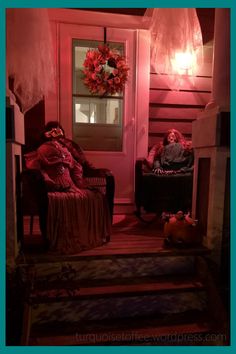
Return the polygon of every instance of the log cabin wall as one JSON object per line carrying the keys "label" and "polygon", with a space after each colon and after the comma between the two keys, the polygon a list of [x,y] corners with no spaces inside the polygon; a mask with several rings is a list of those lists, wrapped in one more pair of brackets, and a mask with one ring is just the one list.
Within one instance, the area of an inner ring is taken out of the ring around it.
{"label": "log cabin wall", "polygon": [[197,12],[202,30],[204,49],[204,62],[194,79],[184,79],[180,91],[172,91],[168,88],[165,75],[159,75],[154,72],[152,62],[150,68],[150,91],[149,114],[149,139],[148,144],[149,148],[158,142],[162,140],[165,133],[168,129],[174,128],[179,130],[186,138],[191,140],[192,132],[192,122],[197,118],[197,114],[201,111],[210,100],[211,96],[212,72],[212,62],[214,27],[214,9],[197,9]]}

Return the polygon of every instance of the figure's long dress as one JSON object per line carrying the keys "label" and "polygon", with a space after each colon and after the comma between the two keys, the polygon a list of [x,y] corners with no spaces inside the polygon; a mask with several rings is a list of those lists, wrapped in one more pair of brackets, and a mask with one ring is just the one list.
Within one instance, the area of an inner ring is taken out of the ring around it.
{"label": "figure's long dress", "polygon": [[79,190],[79,193],[67,192],[51,192],[48,194],[49,198],[48,211],[47,234],[50,244],[50,248],[64,254],[71,254],[96,247],[101,246],[110,234],[110,217],[107,202],[104,195],[98,191],[84,190]]}
{"label": "figure's long dress", "polygon": [[80,165],[74,161],[68,149],[63,147],[55,141],[51,141],[44,144],[38,149],[38,153],[44,177],[47,182],[53,181],[58,186],[63,189],[67,188],[68,191],[55,191],[48,193],[48,205],[47,236],[51,250],[59,252],[63,254],[74,254],[84,250],[100,246],[104,243],[107,237],[109,237],[111,229],[111,221],[107,199],[104,194],[97,190],[92,190],[80,188],[74,184],[74,181],[81,183],[82,169]]}

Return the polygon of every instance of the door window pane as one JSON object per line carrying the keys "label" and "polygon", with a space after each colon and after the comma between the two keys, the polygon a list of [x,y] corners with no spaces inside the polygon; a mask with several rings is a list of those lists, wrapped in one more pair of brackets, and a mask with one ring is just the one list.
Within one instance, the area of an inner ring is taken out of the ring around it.
{"label": "door window pane", "polygon": [[81,97],[74,97],[74,107],[75,111],[74,115],[75,119],[75,123],[80,123],[103,124],[121,124],[122,117],[121,114],[123,106],[123,101],[115,99],[107,99],[105,98],[101,99],[97,98]]}
{"label": "door window pane", "polygon": [[[73,95],[72,99],[73,105],[73,139],[79,143],[86,150],[99,150],[122,151],[123,101],[123,93],[121,93],[106,97],[100,97],[97,95],[92,95],[84,84],[83,81],[83,65],[87,51],[90,49],[96,49],[99,44],[103,44],[103,42],[85,40],[73,39]],[[123,56],[124,52],[124,43],[109,43],[109,47],[118,50]],[[92,129],[92,125],[96,125],[97,129]]]}

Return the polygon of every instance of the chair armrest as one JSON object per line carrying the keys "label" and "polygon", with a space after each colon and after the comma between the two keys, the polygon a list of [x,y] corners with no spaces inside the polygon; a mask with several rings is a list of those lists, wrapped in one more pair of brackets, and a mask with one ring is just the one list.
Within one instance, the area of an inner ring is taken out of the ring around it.
{"label": "chair armrest", "polygon": [[135,165],[135,172],[140,173],[142,173],[144,161],[145,161],[145,158],[139,158],[141,159],[137,159]]}
{"label": "chair armrest", "polygon": [[21,176],[22,185],[23,191],[29,191],[35,196],[39,196],[43,194],[47,194],[47,188],[42,174],[40,170],[36,169],[27,169],[22,171]]}
{"label": "chair armrest", "polygon": [[110,212],[112,218],[114,206],[115,181],[114,176],[110,170],[108,169],[102,168],[99,168],[95,169],[90,169],[88,172],[87,170],[84,176],[87,183],[91,186],[98,187],[103,193],[104,191],[107,198]]}
{"label": "chair armrest", "polygon": [[45,184],[43,176],[40,170],[36,169],[26,169],[21,172],[22,193],[22,197],[23,215],[39,215],[39,219],[41,231],[44,236],[46,233],[47,207],[48,208],[48,193],[46,184]]}
{"label": "chair armrest", "polygon": [[143,164],[145,159],[144,158],[142,159],[137,159],[135,165],[135,202],[137,210],[137,213],[140,214],[141,203],[142,187],[143,168]]}
{"label": "chair armrest", "polygon": [[114,203],[115,185],[115,179],[113,174],[109,171],[106,176],[106,194],[108,202],[111,218],[112,221],[114,207]]}
{"label": "chair armrest", "polygon": [[135,185],[139,184],[141,181],[143,174],[144,171],[143,170],[144,163],[145,159],[144,158],[142,159],[137,159],[135,165]]}

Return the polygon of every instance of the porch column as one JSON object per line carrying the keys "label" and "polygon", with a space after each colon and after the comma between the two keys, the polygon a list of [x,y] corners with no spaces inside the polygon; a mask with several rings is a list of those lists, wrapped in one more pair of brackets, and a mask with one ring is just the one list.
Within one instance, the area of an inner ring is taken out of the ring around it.
{"label": "porch column", "polygon": [[204,237],[204,244],[212,250],[212,258],[220,266],[222,258],[222,246],[225,241],[225,238],[229,238],[229,214],[229,199],[225,198],[229,190],[229,140],[230,134],[229,130],[230,122],[230,18],[230,9],[215,9],[214,49],[213,62],[212,99],[206,106],[204,111],[199,114],[197,118],[193,123],[192,137],[195,156],[194,173],[193,201],[192,208],[193,217],[199,220],[199,224],[202,230]]}
{"label": "porch column", "polygon": [[13,95],[8,94],[7,98],[6,115],[6,190],[6,250],[7,264],[11,269],[15,264],[15,260],[18,255],[23,237],[23,222],[21,202],[21,181],[22,161],[21,150],[22,146],[25,142],[24,137],[24,115],[20,112],[19,108],[14,99]]}
{"label": "porch column", "polygon": [[219,106],[220,111],[224,111],[226,112],[230,111],[230,9],[216,9],[215,12],[214,43],[213,69],[212,92],[212,97],[213,101]]}

